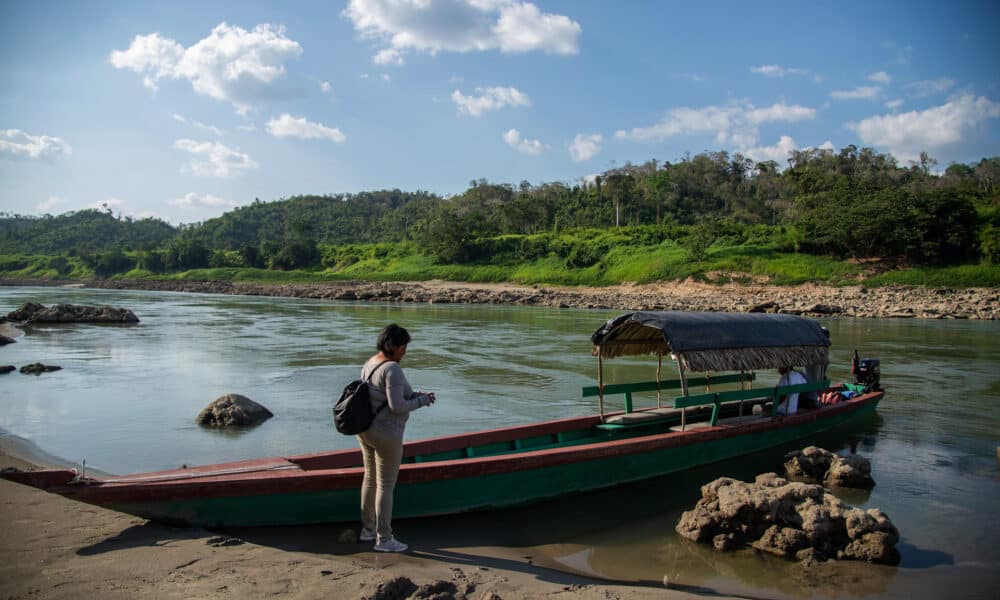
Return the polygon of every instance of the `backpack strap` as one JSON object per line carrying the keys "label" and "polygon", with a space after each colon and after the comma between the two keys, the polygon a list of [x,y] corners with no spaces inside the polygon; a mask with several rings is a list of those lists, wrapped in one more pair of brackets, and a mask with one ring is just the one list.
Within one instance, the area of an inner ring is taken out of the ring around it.
{"label": "backpack strap", "polygon": [[[388,363],[393,361],[388,360],[384,360],[377,365],[368,375],[365,380],[366,384],[371,384],[371,380],[375,373],[383,366]],[[386,402],[377,408],[374,413],[373,418],[377,416],[382,410],[388,406],[388,394],[385,394],[387,398]]]}

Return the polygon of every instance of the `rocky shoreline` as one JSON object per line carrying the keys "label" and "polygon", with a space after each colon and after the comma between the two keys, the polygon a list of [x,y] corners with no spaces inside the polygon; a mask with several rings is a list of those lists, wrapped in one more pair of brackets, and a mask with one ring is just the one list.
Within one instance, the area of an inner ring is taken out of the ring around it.
{"label": "rocky shoreline", "polygon": [[170,291],[379,302],[487,304],[626,310],[670,310],[742,312],[769,312],[832,317],[958,319],[994,320],[1000,317],[1000,291],[996,288],[929,288],[900,285],[872,288],[861,285],[838,287],[807,284],[793,287],[730,284],[716,285],[689,281],[582,288],[469,283],[440,281],[392,282],[343,281],[318,283],[261,283],[218,281],[151,280],[95,280],[83,282],[3,279],[1,285],[20,285],[75,286],[108,289]]}

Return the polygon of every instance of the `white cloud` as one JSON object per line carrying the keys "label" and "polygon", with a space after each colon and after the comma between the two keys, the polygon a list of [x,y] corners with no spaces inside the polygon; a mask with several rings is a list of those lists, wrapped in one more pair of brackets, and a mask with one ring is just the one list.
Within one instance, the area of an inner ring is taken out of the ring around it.
{"label": "white cloud", "polygon": [[749,148],[741,152],[746,156],[751,158],[757,162],[762,162],[770,160],[775,161],[779,166],[784,167],[791,152],[798,149],[798,146],[792,137],[783,135],[777,144],[773,146],[757,147]]}
{"label": "white cloud", "polygon": [[988,119],[1000,118],[1000,104],[983,97],[978,97],[968,94],[953,99],[945,104],[925,110],[888,115],[874,116],[855,123],[848,124],[865,144],[886,148],[899,160],[916,160],[921,151],[928,151],[960,142],[966,134],[973,131]]}
{"label": "white cloud", "polygon": [[123,201],[115,197],[110,197],[110,198],[92,203],[87,207],[90,208],[99,210],[103,212],[116,208],[121,209],[124,203]]}
{"label": "white cloud", "polygon": [[533,155],[538,155],[550,147],[537,140],[522,139],[520,132],[516,129],[511,129],[503,134],[503,138],[508,145],[522,153]]}
{"label": "white cloud", "polygon": [[880,71],[875,73],[870,74],[867,78],[870,81],[884,85],[890,84],[892,80],[890,75],[884,71]]}
{"label": "white cloud", "polygon": [[456,89],[452,94],[451,99],[458,107],[460,114],[464,113],[475,117],[479,117],[486,112],[499,110],[508,106],[531,106],[531,102],[527,95],[512,87],[491,87],[489,88],[476,88],[477,96],[466,96]]}
{"label": "white cloud", "polygon": [[336,98],[336,95],[331,84],[327,81],[320,81],[320,89],[322,93],[330,97],[331,99]]}
{"label": "white cloud", "polygon": [[390,64],[401,65],[405,62],[401,53],[396,48],[384,48],[377,52],[372,61],[376,64],[383,65]]}
{"label": "white cloud", "polygon": [[694,73],[682,73],[678,75],[679,78],[688,80],[694,82],[699,83],[707,81],[707,77],[706,76]]}
{"label": "white cloud", "polygon": [[162,37],[157,33],[136,36],[128,49],[112,51],[108,61],[117,68],[130,70],[143,75],[144,85],[155,90],[159,79],[187,79],[197,93],[231,103],[240,114],[246,114],[257,100],[267,95],[268,88],[285,74],[285,62],[301,55],[302,49],[298,43],[286,37],[284,27],[261,24],[250,31],[223,23],[216,26],[209,35],[188,48],[171,39]]}
{"label": "white cloud", "polygon": [[817,113],[815,109],[797,105],[790,105],[780,102],[764,108],[757,108],[747,102],[731,104],[725,107],[709,106],[698,108],[681,107],[670,110],[665,118],[658,123],[647,127],[634,128],[630,131],[618,130],[615,135],[619,139],[625,139],[633,141],[661,141],[666,138],[684,134],[699,133],[715,133],[715,143],[740,147],[750,147],[758,141],[758,127],[762,124],[772,122],[794,122],[813,119]]}
{"label": "white cloud", "polygon": [[784,77],[787,75],[797,75],[802,76],[810,74],[808,70],[800,68],[783,67],[775,64],[770,64],[750,68],[751,72],[769,77],[776,78]]}
{"label": "white cloud", "polygon": [[829,94],[831,98],[839,100],[866,99],[875,98],[881,94],[881,86],[860,86],[852,90],[847,90],[833,91]]}
{"label": "white cloud", "polygon": [[265,130],[274,137],[292,137],[302,139],[324,139],[340,143],[345,141],[346,137],[339,129],[328,127],[320,123],[308,121],[304,118],[297,118],[285,113],[276,118],[272,118],[266,125]]}
{"label": "white cloud", "polygon": [[572,142],[569,146],[569,153],[574,161],[580,162],[589,160],[598,154],[601,150],[601,145],[604,137],[600,134],[593,134],[587,135],[581,134],[577,134]]}
{"label": "white cloud", "polygon": [[885,102],[884,105],[885,107],[895,111],[899,108],[904,104],[904,100],[900,99],[896,99]]}
{"label": "white cloud", "polygon": [[955,80],[948,78],[939,78],[932,80],[926,80],[912,83],[907,85],[907,89],[913,90],[915,97],[925,97],[943,93],[952,88],[956,84]]}
{"label": "white cloud", "polygon": [[72,148],[63,140],[57,137],[41,135],[33,135],[18,129],[0,130],[0,158],[11,160],[33,160],[52,161],[61,156],[68,156],[72,154]]}
{"label": "white cloud", "polygon": [[343,14],[363,36],[381,41],[386,47],[379,50],[374,59],[378,65],[390,60],[401,64],[403,52],[412,50],[434,54],[438,52],[478,52],[494,50],[513,53],[538,51],[566,55],[578,53],[581,25],[565,16],[541,12],[535,4],[517,0],[351,0]]}
{"label": "white cloud", "polygon": [[55,196],[50,196],[49,198],[41,202],[36,206],[39,213],[45,214],[50,213],[55,206],[65,205],[68,199]]}
{"label": "white cloud", "polygon": [[180,114],[174,113],[172,116],[175,121],[184,124],[189,124],[203,130],[211,132],[218,136],[222,136],[223,132],[218,127],[204,124],[198,121],[189,121]]}
{"label": "white cloud", "polygon": [[[781,169],[787,166],[787,161],[792,152],[800,149],[798,145],[792,137],[783,134],[776,145],[769,146],[749,148],[741,152],[745,155],[751,158],[756,162],[762,162],[770,160],[776,162]],[[818,147],[817,149],[833,151],[835,148],[832,142],[828,140]]]}
{"label": "white cloud", "polygon": [[232,149],[218,142],[198,141],[187,139],[180,139],[175,141],[174,148],[196,155],[191,161],[182,166],[181,172],[199,176],[216,177],[228,177],[236,175],[245,169],[258,168],[258,164],[246,154]]}
{"label": "white cloud", "polygon": [[221,207],[230,208],[236,207],[238,203],[215,196],[211,194],[199,194],[195,192],[190,192],[179,198],[169,200],[168,204],[184,208],[193,208],[200,207],[217,208]]}
{"label": "white cloud", "polygon": [[381,76],[382,80],[386,82],[391,82],[391,77],[389,74],[385,73],[384,72]]}

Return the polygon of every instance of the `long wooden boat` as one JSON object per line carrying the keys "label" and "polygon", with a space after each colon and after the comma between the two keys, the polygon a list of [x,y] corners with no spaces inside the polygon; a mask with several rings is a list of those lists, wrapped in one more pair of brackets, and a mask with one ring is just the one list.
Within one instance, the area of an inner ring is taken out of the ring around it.
{"label": "long wooden boat", "polygon": [[[624,315],[606,322],[591,336],[598,361],[598,385],[583,388],[582,396],[599,398],[600,414],[410,442],[406,443],[395,494],[395,517],[416,517],[511,506],[658,476],[801,439],[874,411],[883,394],[881,390],[848,385],[856,395],[837,403],[779,417],[773,409],[784,394],[832,389],[826,379],[797,386],[753,388],[754,371],[784,365],[826,365],[829,340],[817,323],[792,315],[644,312]],[[363,473],[359,450],[343,450],[102,478],[83,477],[74,470],[3,471],[2,477],[70,498],[159,521],[210,526],[251,526],[356,521]],[[650,354],[658,358],[654,381],[604,384],[603,359],[632,354]],[[669,381],[659,379],[663,355],[676,360],[681,378]],[[633,395],[656,393],[657,406],[634,408]],[[604,412],[606,398],[624,396],[625,411]],[[705,393],[690,394],[691,389],[704,386]],[[705,372],[705,377],[690,377],[690,372]],[[681,394],[664,400],[664,392],[676,394]]]}

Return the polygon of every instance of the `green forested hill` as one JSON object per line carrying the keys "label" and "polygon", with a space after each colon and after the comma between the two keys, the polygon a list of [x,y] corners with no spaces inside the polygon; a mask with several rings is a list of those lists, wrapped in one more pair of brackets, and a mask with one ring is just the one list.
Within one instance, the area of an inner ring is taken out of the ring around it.
{"label": "green forested hill", "polygon": [[109,213],[92,209],[68,213],[57,216],[32,217],[16,216],[0,216],[0,254],[38,254],[55,255],[67,253],[81,253],[110,250],[114,248],[140,249],[157,247],[176,236],[178,231],[168,223],[157,219],[134,220],[130,218],[116,218]]}
{"label": "green forested hill", "polygon": [[673,265],[644,271],[640,278],[689,274],[711,268],[706,259],[727,257],[716,265],[743,272],[760,268],[755,258],[771,252],[833,259],[882,259],[910,265],[1000,264],[1000,157],[985,158],[975,164],[954,164],[937,173],[934,160],[923,154],[919,163],[901,167],[891,155],[849,145],[838,152],[813,149],[792,152],[784,171],[773,161],[756,163],[745,157],[721,152],[703,153],[672,163],[651,160],[641,165],[626,164],[581,183],[499,184],[474,179],[464,193],[446,198],[425,192],[387,190],[324,196],[305,195],[240,207],[205,222],[176,228],[155,219],[133,220],[94,210],[42,217],[0,216],[0,254],[20,256],[0,264],[0,272],[36,269],[26,255],[79,257],[79,262],[56,261],[60,274],[88,272],[106,276],[137,268],[146,273],[170,273],[194,268],[323,269],[332,274],[369,260],[419,256],[420,265],[468,265],[513,267],[533,264],[536,271],[580,270],[582,279],[607,281],[633,273],[610,265],[640,260]]}

